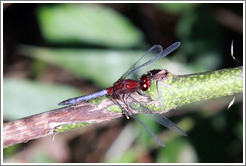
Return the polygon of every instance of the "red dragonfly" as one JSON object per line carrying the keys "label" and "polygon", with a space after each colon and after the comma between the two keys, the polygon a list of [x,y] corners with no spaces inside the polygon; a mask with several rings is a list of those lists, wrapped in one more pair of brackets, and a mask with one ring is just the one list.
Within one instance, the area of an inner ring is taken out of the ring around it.
{"label": "red dragonfly", "polygon": [[[164,126],[170,129],[178,131],[182,135],[186,136],[187,134],[174,123],[161,114],[154,114],[147,105],[139,102],[131,96],[132,93],[137,92],[141,95],[141,90],[146,91],[151,85],[151,80],[149,75],[143,75],[140,79],[140,81],[131,79],[125,79],[140,69],[144,67],[155,62],[171,53],[175,50],[180,46],[180,42],[175,42],[164,50],[160,45],[155,45],[148,50],[142,57],[123,74],[113,85],[113,86],[95,93],[87,95],[68,99],[59,103],[58,105],[70,105],[85,101],[102,96],[108,95],[107,96],[111,97],[112,101],[118,105],[119,105],[125,115],[128,117],[130,116],[138,120],[146,129],[150,133],[157,143],[164,147],[165,146],[159,138],[149,129],[145,123],[141,120],[129,109],[125,109],[117,100],[121,99],[126,106],[126,108],[129,108],[129,104],[126,102],[128,98],[129,99],[134,102],[139,104],[140,108],[143,113],[147,114],[159,123]],[[150,58],[150,60],[144,61],[144,58]],[[153,57],[151,59],[151,55],[156,55]]]}

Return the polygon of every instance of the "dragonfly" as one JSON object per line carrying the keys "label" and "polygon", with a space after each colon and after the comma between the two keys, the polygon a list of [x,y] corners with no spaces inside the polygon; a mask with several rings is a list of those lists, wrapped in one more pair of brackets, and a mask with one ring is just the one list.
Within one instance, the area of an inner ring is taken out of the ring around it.
{"label": "dragonfly", "polygon": [[[129,99],[133,102],[139,104],[139,109],[157,122],[166,127],[170,129],[178,131],[182,136],[187,136],[187,134],[173,122],[161,114],[157,114],[152,112],[150,108],[145,104],[139,102],[131,96],[133,93],[137,92],[142,95],[141,91],[147,91],[151,84],[151,78],[149,74],[144,74],[139,80],[129,79],[128,77],[142,68],[153,63],[175,51],[180,45],[180,42],[175,42],[164,50],[163,50],[162,46],[158,45],[153,46],[137,61],[113,84],[113,86],[97,92],[87,95],[68,99],[61,102],[57,105],[73,105],[85,101],[99,97],[106,96],[110,97],[112,101],[120,107],[122,111],[126,116],[127,118],[132,117],[140,122],[143,126],[151,135],[158,144],[164,147],[166,146],[140,118],[129,109],[129,105],[127,101]],[[126,108],[121,105],[118,100],[122,100],[126,107]],[[147,58],[149,60],[144,60]]]}

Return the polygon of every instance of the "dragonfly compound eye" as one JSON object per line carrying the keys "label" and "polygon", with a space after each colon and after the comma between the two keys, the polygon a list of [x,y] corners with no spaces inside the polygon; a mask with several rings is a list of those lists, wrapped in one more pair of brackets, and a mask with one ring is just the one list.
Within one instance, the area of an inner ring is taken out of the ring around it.
{"label": "dragonfly compound eye", "polygon": [[144,75],[141,77],[141,81],[142,85],[141,83],[141,88],[144,92],[145,91],[151,86],[151,82],[146,75]]}
{"label": "dragonfly compound eye", "polygon": [[145,91],[149,88],[148,84],[147,83],[143,83],[141,87],[142,90]]}

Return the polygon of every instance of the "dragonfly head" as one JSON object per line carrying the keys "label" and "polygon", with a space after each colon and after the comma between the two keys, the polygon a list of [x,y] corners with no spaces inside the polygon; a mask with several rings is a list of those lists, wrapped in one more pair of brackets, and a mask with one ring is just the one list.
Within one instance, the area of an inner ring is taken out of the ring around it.
{"label": "dragonfly head", "polygon": [[151,86],[151,82],[149,78],[145,75],[143,75],[140,80],[141,80],[141,84],[140,87],[141,85],[141,90],[145,91]]}

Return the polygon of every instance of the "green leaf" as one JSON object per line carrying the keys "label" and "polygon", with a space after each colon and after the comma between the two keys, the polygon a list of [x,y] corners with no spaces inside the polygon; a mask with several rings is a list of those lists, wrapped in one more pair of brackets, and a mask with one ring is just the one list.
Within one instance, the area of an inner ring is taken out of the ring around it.
{"label": "green leaf", "polygon": [[[137,124],[139,128],[139,131],[138,140],[141,145],[142,146],[146,148],[147,149],[151,147],[152,145],[153,147],[153,143],[157,145],[157,146],[161,146],[159,144],[155,142],[153,138],[147,130],[143,127],[139,121],[136,121]],[[157,136],[159,129],[160,131],[160,125],[152,119],[147,115],[143,114],[138,114],[140,115],[137,115]]]}
{"label": "green leaf", "polygon": [[[120,76],[124,74],[128,68],[136,62],[147,50],[142,51],[120,50],[91,49],[51,49],[38,47],[28,46],[22,46],[18,49],[20,54],[27,56],[46,62],[50,64],[55,65],[69,71],[76,76],[80,78],[85,78],[92,81],[96,85],[101,88],[105,88],[111,86],[114,82],[118,80]],[[147,71],[156,68],[164,68],[176,70],[178,69],[180,72],[191,73],[183,64],[174,63],[169,62],[167,57],[160,60],[153,64],[147,66],[137,72],[136,75],[140,76]]]}
{"label": "green leaf", "polygon": [[8,146],[8,147],[3,149],[3,160],[5,162],[4,160],[8,160],[8,158],[10,158],[16,154],[17,152],[18,154],[18,152],[21,148],[20,149],[21,145],[22,144],[14,144],[16,145]]}
{"label": "green leaf", "polygon": [[166,146],[169,148],[159,148],[159,150],[157,154],[157,161],[155,162],[168,163],[177,163],[182,162],[180,163],[191,162],[197,162],[198,160],[197,153],[193,147],[184,139],[179,137],[175,138],[177,139],[172,139],[171,141],[166,143]]}
{"label": "green leaf", "polygon": [[195,9],[199,4],[193,3],[160,3],[155,5],[157,6],[166,12],[170,13],[171,14],[181,14],[187,11]]}
{"label": "green leaf", "polygon": [[[188,63],[190,67],[192,66],[198,72],[209,70],[217,69],[224,59],[223,56],[224,55],[223,50],[225,50],[225,46],[222,40],[222,34],[223,30],[216,20],[215,20],[208,7],[204,6],[199,8],[199,10],[190,10],[182,14],[177,25],[176,32],[178,37],[183,44],[185,45],[178,50],[184,55],[180,58],[179,62]],[[231,52],[228,50],[228,54]]]}
{"label": "green leaf", "polygon": [[37,13],[42,33],[46,40],[50,42],[57,43],[65,44],[70,43],[81,43],[88,44],[111,47],[133,47],[138,46],[142,43],[143,39],[143,34],[126,18],[122,15],[111,9],[103,5],[89,4],[58,4],[60,5],[48,6],[44,6],[40,7]]}
{"label": "green leaf", "polygon": [[17,119],[36,114],[52,109],[58,108],[57,104],[61,101],[71,97],[81,95],[81,93],[75,89],[64,86],[58,85],[53,85],[35,82],[33,81],[17,79],[3,79],[3,113],[4,119],[11,120]]}
{"label": "green leaf", "polygon": [[134,149],[130,149],[128,150],[123,154],[122,154],[120,158],[114,158],[110,159],[110,161],[106,160],[103,162],[108,163],[132,163],[136,162],[137,158],[139,154],[135,152],[137,151]]}
{"label": "green leaf", "polygon": [[20,48],[20,52],[25,55],[35,58],[60,67],[65,69],[76,75],[77,77],[81,77],[86,78],[93,81],[98,87],[104,88],[112,85],[129,67],[141,57],[145,53],[142,51],[123,51],[111,50],[95,49],[91,50],[87,49],[49,49],[37,47],[24,46]]}

